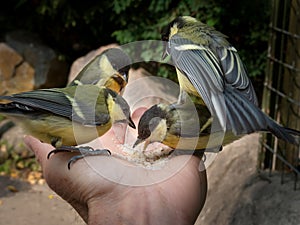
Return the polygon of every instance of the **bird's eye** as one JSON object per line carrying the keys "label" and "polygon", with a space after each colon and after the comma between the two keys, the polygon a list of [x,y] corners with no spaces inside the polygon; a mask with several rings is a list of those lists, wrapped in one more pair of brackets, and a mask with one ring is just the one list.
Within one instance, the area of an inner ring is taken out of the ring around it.
{"label": "bird's eye", "polygon": [[164,35],[162,37],[163,42],[164,41],[168,41],[168,36]]}

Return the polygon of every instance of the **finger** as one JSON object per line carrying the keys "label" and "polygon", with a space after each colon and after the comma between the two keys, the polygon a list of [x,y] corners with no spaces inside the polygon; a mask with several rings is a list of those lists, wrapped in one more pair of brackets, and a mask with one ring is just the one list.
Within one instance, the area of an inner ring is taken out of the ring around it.
{"label": "finger", "polygon": [[25,136],[24,138],[24,142],[29,149],[33,151],[37,160],[41,165],[43,168],[47,160],[47,156],[50,151],[53,150],[53,146],[41,142],[37,139],[31,136]]}

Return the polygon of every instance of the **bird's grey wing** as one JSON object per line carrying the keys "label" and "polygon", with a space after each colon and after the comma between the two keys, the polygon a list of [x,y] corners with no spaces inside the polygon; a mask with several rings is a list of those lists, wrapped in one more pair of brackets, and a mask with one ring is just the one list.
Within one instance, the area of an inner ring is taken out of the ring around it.
{"label": "bird's grey wing", "polygon": [[[215,53],[206,46],[197,45],[190,41],[175,34],[170,41],[170,49],[169,49],[173,62],[180,72],[184,74],[192,84],[200,95],[213,116],[217,116],[220,124],[223,129],[233,129],[235,133],[244,133],[244,130],[239,127],[243,126],[237,122],[234,117],[234,113],[236,110],[235,106],[226,101],[228,91],[233,92],[237,95],[243,95],[247,101],[248,100],[256,106],[257,106],[257,99],[252,84],[247,76],[245,68],[240,59],[236,51],[233,47],[218,47]],[[243,104],[247,104],[247,102],[243,102]]]}
{"label": "bird's grey wing", "polygon": [[226,125],[226,121],[225,104],[223,92],[225,86],[223,72],[219,63],[219,61],[215,54],[211,50],[205,46],[197,45],[186,39],[182,38],[178,35],[174,35],[169,42],[169,52],[172,58],[173,62],[179,71],[185,75],[195,88],[201,97],[212,114],[212,115],[216,115],[220,122],[221,126],[225,129]]}
{"label": "bird's grey wing", "polygon": [[247,74],[246,69],[241,60],[235,48],[231,46],[227,46],[229,47],[217,47],[216,51],[221,64],[221,68],[223,71],[224,76],[225,80],[226,83],[229,84],[247,99],[256,105],[258,105],[258,103],[256,95],[252,84]]}
{"label": "bird's grey wing", "polygon": [[72,107],[70,107],[70,101],[65,97],[63,93],[45,90],[37,90],[35,91],[26,92],[10,95],[12,96],[1,96],[0,98],[3,99],[9,100],[15,103],[21,104],[25,106],[30,107],[36,110],[46,111],[64,117],[70,118],[72,114]]}
{"label": "bird's grey wing", "polygon": [[9,96],[1,96],[0,99],[4,99],[12,101],[13,103],[17,103],[16,108],[18,103],[33,109],[37,112],[45,113],[46,112],[50,113],[67,118],[74,121],[87,125],[100,125],[106,123],[109,119],[109,115],[106,113],[98,113],[95,117],[95,114],[91,115],[92,110],[90,106],[89,106],[84,102],[76,99],[75,103],[63,93],[58,91],[60,89],[42,89],[38,90],[16,94]]}

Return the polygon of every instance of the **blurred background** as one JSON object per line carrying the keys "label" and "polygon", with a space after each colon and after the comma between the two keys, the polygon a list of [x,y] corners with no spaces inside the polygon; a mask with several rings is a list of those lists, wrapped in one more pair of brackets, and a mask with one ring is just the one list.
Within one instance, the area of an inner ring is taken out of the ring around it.
{"label": "blurred background", "polygon": [[[300,0],[294,0],[149,0],[109,0],[95,1],[87,0],[83,1],[75,0],[71,1],[63,0],[12,0],[1,3],[0,18],[0,94],[6,94],[39,88],[62,87],[66,85],[72,64],[79,58],[104,46],[115,44],[121,45],[136,41],[147,40],[160,40],[160,30],[178,15],[189,15],[197,18],[227,35],[231,43],[238,51],[242,60],[247,68],[248,74],[254,85],[260,104],[264,111],[281,124],[296,129],[300,128]],[[288,191],[296,190],[295,195],[299,199],[299,186],[298,177],[300,173],[299,146],[290,145],[280,141],[270,135],[255,136],[258,145],[253,166],[256,171],[263,171],[268,178],[273,174],[279,177],[280,183],[291,182]],[[24,147],[20,138],[15,138],[19,131],[15,131],[11,122],[0,116],[0,174],[18,178],[22,177],[34,184],[43,179],[39,168],[31,154]],[[146,62],[133,65],[135,69],[143,68],[153,75],[161,76],[176,81],[176,74],[172,67],[156,62],[147,61],[156,50],[146,51],[142,56]]]}
{"label": "blurred background", "polygon": [[69,65],[77,58],[98,47],[113,43],[124,44],[141,40],[160,40],[160,30],[178,15],[191,15],[216,28],[228,36],[230,41],[238,50],[249,71],[249,76],[256,80],[262,81],[265,70],[270,15],[271,9],[271,1],[247,0],[236,1],[232,0],[199,0],[171,1],[153,0],[149,1],[141,0],[113,0],[93,1],[89,0],[83,1],[49,0],[13,0],[5,3],[7,6],[0,8],[0,40],[4,41],[11,32],[20,31],[30,32],[38,36],[43,43],[53,49],[58,56],[59,60],[65,61]]}

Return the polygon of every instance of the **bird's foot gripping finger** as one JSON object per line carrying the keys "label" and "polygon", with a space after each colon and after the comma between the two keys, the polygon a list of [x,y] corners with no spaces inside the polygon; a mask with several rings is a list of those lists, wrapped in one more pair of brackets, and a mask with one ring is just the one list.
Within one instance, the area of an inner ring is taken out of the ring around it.
{"label": "bird's foot gripping finger", "polygon": [[77,155],[72,157],[68,162],[68,167],[69,171],[70,169],[71,164],[78,160],[83,158],[87,156],[94,156],[103,155],[110,156],[111,154],[110,150],[106,149],[98,149],[94,150],[93,148],[85,147],[83,151],[79,151],[81,152],[81,155]]}
{"label": "bird's foot gripping finger", "polygon": [[59,152],[79,152],[94,151],[94,149],[88,146],[83,146],[85,147],[81,146],[76,147],[74,146],[60,146],[62,147],[58,147],[48,153],[47,158],[48,160],[52,154],[55,154]]}
{"label": "bird's foot gripping finger", "polygon": [[98,149],[94,150],[92,147],[86,146],[77,146],[79,147],[71,146],[62,146],[55,149],[48,153],[47,158],[49,159],[52,154],[55,154],[59,152],[76,152],[81,153],[81,155],[77,155],[72,157],[68,162],[68,169],[70,169],[70,166],[71,164],[79,159],[83,158],[87,156],[103,155],[107,155],[107,156],[111,155],[111,154],[110,150],[106,149]]}

